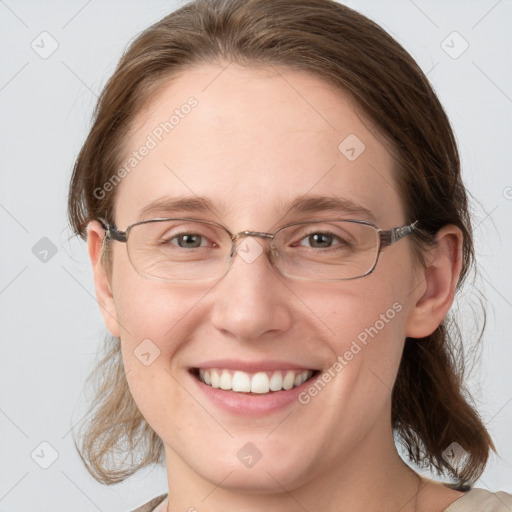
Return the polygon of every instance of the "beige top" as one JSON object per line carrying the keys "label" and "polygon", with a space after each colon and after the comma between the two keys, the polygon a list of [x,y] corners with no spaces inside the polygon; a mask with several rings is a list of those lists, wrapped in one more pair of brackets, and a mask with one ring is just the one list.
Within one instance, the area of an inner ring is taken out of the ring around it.
{"label": "beige top", "polygon": [[[505,492],[501,492],[493,493],[483,489],[476,488],[467,492],[455,501],[447,508],[442,512],[512,512],[512,495]],[[167,504],[167,494],[162,494],[144,505],[131,512],[166,512]]]}

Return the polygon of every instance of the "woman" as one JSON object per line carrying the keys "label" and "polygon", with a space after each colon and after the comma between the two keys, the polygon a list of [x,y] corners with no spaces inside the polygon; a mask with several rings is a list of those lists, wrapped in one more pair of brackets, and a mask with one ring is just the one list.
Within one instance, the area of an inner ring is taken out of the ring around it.
{"label": "woman", "polygon": [[[169,490],[137,511],[219,510],[430,511],[511,510],[512,496],[470,488],[484,469],[493,442],[477,413],[465,399],[446,318],[454,297],[474,263],[471,227],[456,145],[449,122],[427,79],[409,55],[386,32],[362,15],[330,0],[196,0],[151,26],[132,43],[100,97],[93,126],[75,165],[69,196],[69,215],[74,231],[88,241],[97,295],[111,339],[105,358],[97,369],[102,382],[79,452],[90,473],[103,484],[117,483],[144,466],[166,460]],[[415,464],[430,467],[455,486],[423,478],[400,458],[394,437]],[[118,452],[139,457],[127,467],[114,458]]]}

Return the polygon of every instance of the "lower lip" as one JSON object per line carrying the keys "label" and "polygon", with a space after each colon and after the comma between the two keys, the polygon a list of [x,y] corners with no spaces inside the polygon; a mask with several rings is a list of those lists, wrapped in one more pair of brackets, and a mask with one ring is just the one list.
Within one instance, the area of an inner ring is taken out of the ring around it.
{"label": "lower lip", "polygon": [[195,375],[189,374],[204,395],[215,405],[235,415],[248,416],[255,416],[269,414],[282,410],[294,402],[298,403],[298,395],[304,390],[311,386],[318,376],[314,376],[299,386],[288,390],[284,390],[262,394],[252,394],[214,388],[202,382]]}

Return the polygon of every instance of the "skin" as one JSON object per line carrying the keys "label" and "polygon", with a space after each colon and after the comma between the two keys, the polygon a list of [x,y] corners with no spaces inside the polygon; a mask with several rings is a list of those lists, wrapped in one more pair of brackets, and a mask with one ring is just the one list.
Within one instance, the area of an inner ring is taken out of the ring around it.
{"label": "skin", "polygon": [[[124,243],[113,242],[113,272],[107,276],[99,258],[104,231],[95,220],[88,226],[88,241],[97,295],[108,330],[119,337],[130,390],[144,417],[164,442],[170,495],[166,510],[245,511],[277,510],[285,512],[304,510],[345,511],[441,511],[462,494],[432,481],[422,480],[399,458],[391,431],[391,392],[406,337],[424,337],[435,330],[451,306],[461,265],[461,232],[454,226],[447,226],[438,233],[439,247],[428,252],[426,269],[416,263],[408,237],[383,251],[374,273],[357,280],[325,283],[291,280],[280,275],[263,255],[250,264],[237,256],[230,271],[216,283],[167,284],[146,279],[133,270]],[[287,222],[304,219],[286,215],[286,205],[300,194],[346,197],[371,210],[380,228],[387,229],[407,223],[393,175],[394,163],[390,152],[342,93],[308,73],[271,67],[250,67],[199,65],[174,78],[139,112],[126,143],[126,155],[140,147],[154,128],[192,95],[199,103],[122,181],[116,190],[115,221],[120,230],[141,219],[138,211],[151,201],[162,196],[207,196],[220,211],[195,215],[199,218],[222,223],[235,233],[244,230],[271,231]],[[236,416],[215,406],[200,393],[187,370],[201,361],[228,357],[250,361],[277,359],[326,370],[366,326],[371,326],[397,301],[403,308],[307,406],[295,403],[275,413],[248,418]],[[355,161],[349,161],[337,147],[350,134],[355,134],[367,147]],[[132,354],[142,340],[150,338],[161,354],[147,367]],[[254,444],[263,456],[251,469],[242,465],[236,454],[248,441]],[[318,212],[314,218],[330,217],[327,212]]]}

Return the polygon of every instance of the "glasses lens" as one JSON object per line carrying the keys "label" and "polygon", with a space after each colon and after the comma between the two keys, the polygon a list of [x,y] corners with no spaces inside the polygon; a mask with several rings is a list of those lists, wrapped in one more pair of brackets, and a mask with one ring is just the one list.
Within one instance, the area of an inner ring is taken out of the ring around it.
{"label": "glasses lens", "polygon": [[284,228],[278,232],[274,241],[277,251],[276,264],[283,274],[292,277],[316,280],[336,280],[351,279],[363,276],[373,269],[378,255],[379,239],[377,230],[372,226],[355,222],[343,221],[322,221],[294,225]]}
{"label": "glasses lens", "polygon": [[155,221],[139,224],[132,227],[128,239],[128,254],[131,262],[136,270],[143,275],[165,280],[193,280],[212,279],[221,276],[226,268],[230,250],[232,245],[230,235],[220,227],[215,225],[202,222],[175,219],[175,220]]}
{"label": "glasses lens", "polygon": [[[285,276],[322,281],[352,279],[363,276],[372,270],[377,260],[379,241],[378,232],[374,227],[356,222],[344,221],[315,221],[288,226],[278,231],[272,243],[272,258],[274,263]],[[206,222],[180,219],[156,221],[133,225],[128,238],[128,255],[135,269],[142,275],[169,281],[208,280],[221,277],[228,268],[232,243],[230,235],[220,226]]]}

